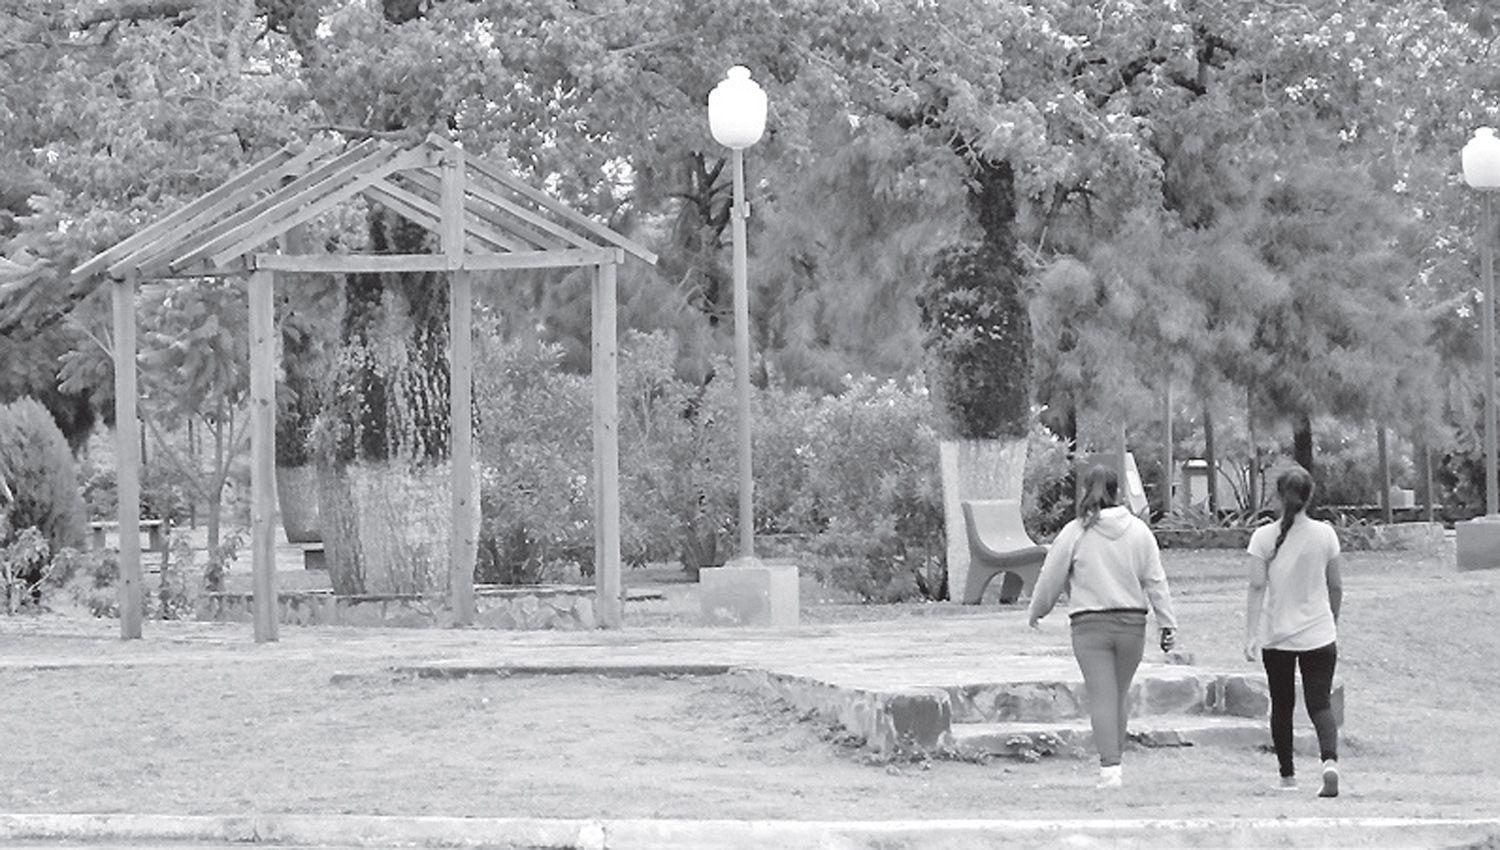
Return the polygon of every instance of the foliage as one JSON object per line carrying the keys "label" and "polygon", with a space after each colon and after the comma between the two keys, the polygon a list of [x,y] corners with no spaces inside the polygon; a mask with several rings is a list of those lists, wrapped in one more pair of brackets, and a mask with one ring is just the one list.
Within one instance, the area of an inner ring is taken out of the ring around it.
{"label": "foliage", "polygon": [[34,606],[40,603],[42,585],[50,576],[50,549],[46,537],[34,527],[26,527],[13,534],[4,514],[0,514],[0,587],[4,590],[6,614],[14,616],[23,606]]}
{"label": "foliage", "polygon": [[593,549],[591,480],[591,395],[587,379],[557,369],[557,347],[502,342],[487,317],[477,322],[475,353],[475,408],[489,412],[480,422],[476,440],[481,471],[480,486],[481,518],[479,559],[475,574],[481,582],[528,583],[560,580],[570,563],[592,570]]}
{"label": "foliage", "polygon": [[920,300],[925,337],[924,346],[935,359],[929,366],[935,393],[956,435],[962,439],[1021,438],[1028,433],[1031,387],[1031,332],[1019,274],[1000,249],[988,242],[950,247],[937,259],[930,285]]}
{"label": "foliage", "polygon": [[[688,570],[723,564],[729,554],[728,543],[737,532],[737,418],[732,369],[727,360],[716,358],[702,382],[686,381],[673,372],[678,353],[675,337],[660,333],[628,333],[622,346],[619,373],[622,524],[640,535],[643,556],[653,559],[676,554]],[[764,407],[752,399],[752,418]]]}
{"label": "foliage", "polygon": [[818,409],[808,455],[808,478],[819,515],[827,525],[815,543],[819,571],[828,584],[854,593],[866,601],[896,601],[917,597],[942,599],[945,585],[942,499],[937,473],[937,437],[932,424],[930,396],[918,382],[883,381],[867,377],[850,380],[842,394],[824,399]]}
{"label": "foliage", "polygon": [[76,467],[69,446],[49,412],[37,401],[25,398],[9,404],[0,405],[0,475],[5,479],[14,499],[9,508],[9,518],[12,528],[23,529],[34,527],[44,536],[52,549],[81,548],[85,533],[85,516]]}

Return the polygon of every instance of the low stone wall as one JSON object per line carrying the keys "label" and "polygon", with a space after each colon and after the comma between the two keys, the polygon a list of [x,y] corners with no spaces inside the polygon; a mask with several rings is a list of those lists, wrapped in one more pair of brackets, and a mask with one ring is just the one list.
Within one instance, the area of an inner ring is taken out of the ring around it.
{"label": "low stone wall", "polygon": [[[1406,523],[1336,526],[1342,548],[1346,551],[1395,550],[1405,551],[1430,549],[1443,545],[1444,529],[1441,523],[1413,522]],[[1154,529],[1160,548],[1223,549],[1245,550],[1254,529],[1237,527],[1232,528],[1178,529]]]}
{"label": "low stone wall", "polygon": [[[326,625],[425,628],[453,626],[453,612],[446,599],[404,594],[335,595],[332,591],[288,591],[278,594],[280,623],[291,625]],[[548,586],[480,586],[475,589],[475,626],[482,628],[521,630],[575,630],[596,628],[593,587],[552,585]],[[248,622],[253,620],[252,593],[206,593],[197,601],[196,618],[201,621]]]}

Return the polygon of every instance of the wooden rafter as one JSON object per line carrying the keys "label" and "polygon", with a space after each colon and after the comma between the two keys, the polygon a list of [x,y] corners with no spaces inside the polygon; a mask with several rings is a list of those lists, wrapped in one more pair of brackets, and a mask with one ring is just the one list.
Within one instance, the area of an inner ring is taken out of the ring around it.
{"label": "wooden rafter", "polygon": [[[475,270],[517,268],[530,261],[545,266],[621,261],[616,252],[625,252],[655,263],[656,255],[628,238],[578,212],[491,163],[438,136],[414,144],[372,137],[342,146],[311,143],[299,152],[283,148],[242,171],[225,183],[74,268],[75,279],[104,272],[118,279],[132,274],[140,278],[219,275],[266,267],[266,254],[252,252],[288,230],[308,222],[361,194],[439,236],[444,246],[443,267]],[[288,258],[289,263],[332,268],[348,264],[337,256],[320,263],[308,257]],[[401,259],[394,264],[426,268],[430,261]]]}

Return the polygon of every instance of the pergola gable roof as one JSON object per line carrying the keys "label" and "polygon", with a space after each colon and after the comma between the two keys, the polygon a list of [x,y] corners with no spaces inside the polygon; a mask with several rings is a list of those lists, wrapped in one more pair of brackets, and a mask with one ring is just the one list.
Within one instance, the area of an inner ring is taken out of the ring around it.
{"label": "pergola gable roof", "polygon": [[[582,265],[621,260],[626,252],[654,264],[655,254],[627,237],[587,217],[493,163],[466,152],[453,143],[434,135],[412,145],[373,139],[344,144],[312,143],[300,151],[280,149],[211,191],[78,266],[72,274],[77,279],[104,272],[114,278],[229,274],[259,267],[309,271],[494,268]],[[296,257],[259,253],[255,251],[291,230],[360,195],[440,236],[443,254],[365,256],[363,263],[350,260],[354,255],[313,254]]]}

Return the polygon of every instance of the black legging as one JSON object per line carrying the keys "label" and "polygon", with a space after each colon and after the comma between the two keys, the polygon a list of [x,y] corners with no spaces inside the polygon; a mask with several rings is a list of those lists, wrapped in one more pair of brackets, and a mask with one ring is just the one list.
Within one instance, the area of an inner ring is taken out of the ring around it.
{"label": "black legging", "polygon": [[1295,705],[1295,671],[1300,664],[1305,705],[1317,733],[1321,758],[1325,760],[1337,760],[1337,726],[1331,704],[1331,689],[1337,658],[1336,642],[1313,650],[1301,651],[1263,649],[1262,656],[1267,676],[1271,704],[1270,727],[1281,775],[1286,778],[1294,775],[1293,752],[1293,716]]}

